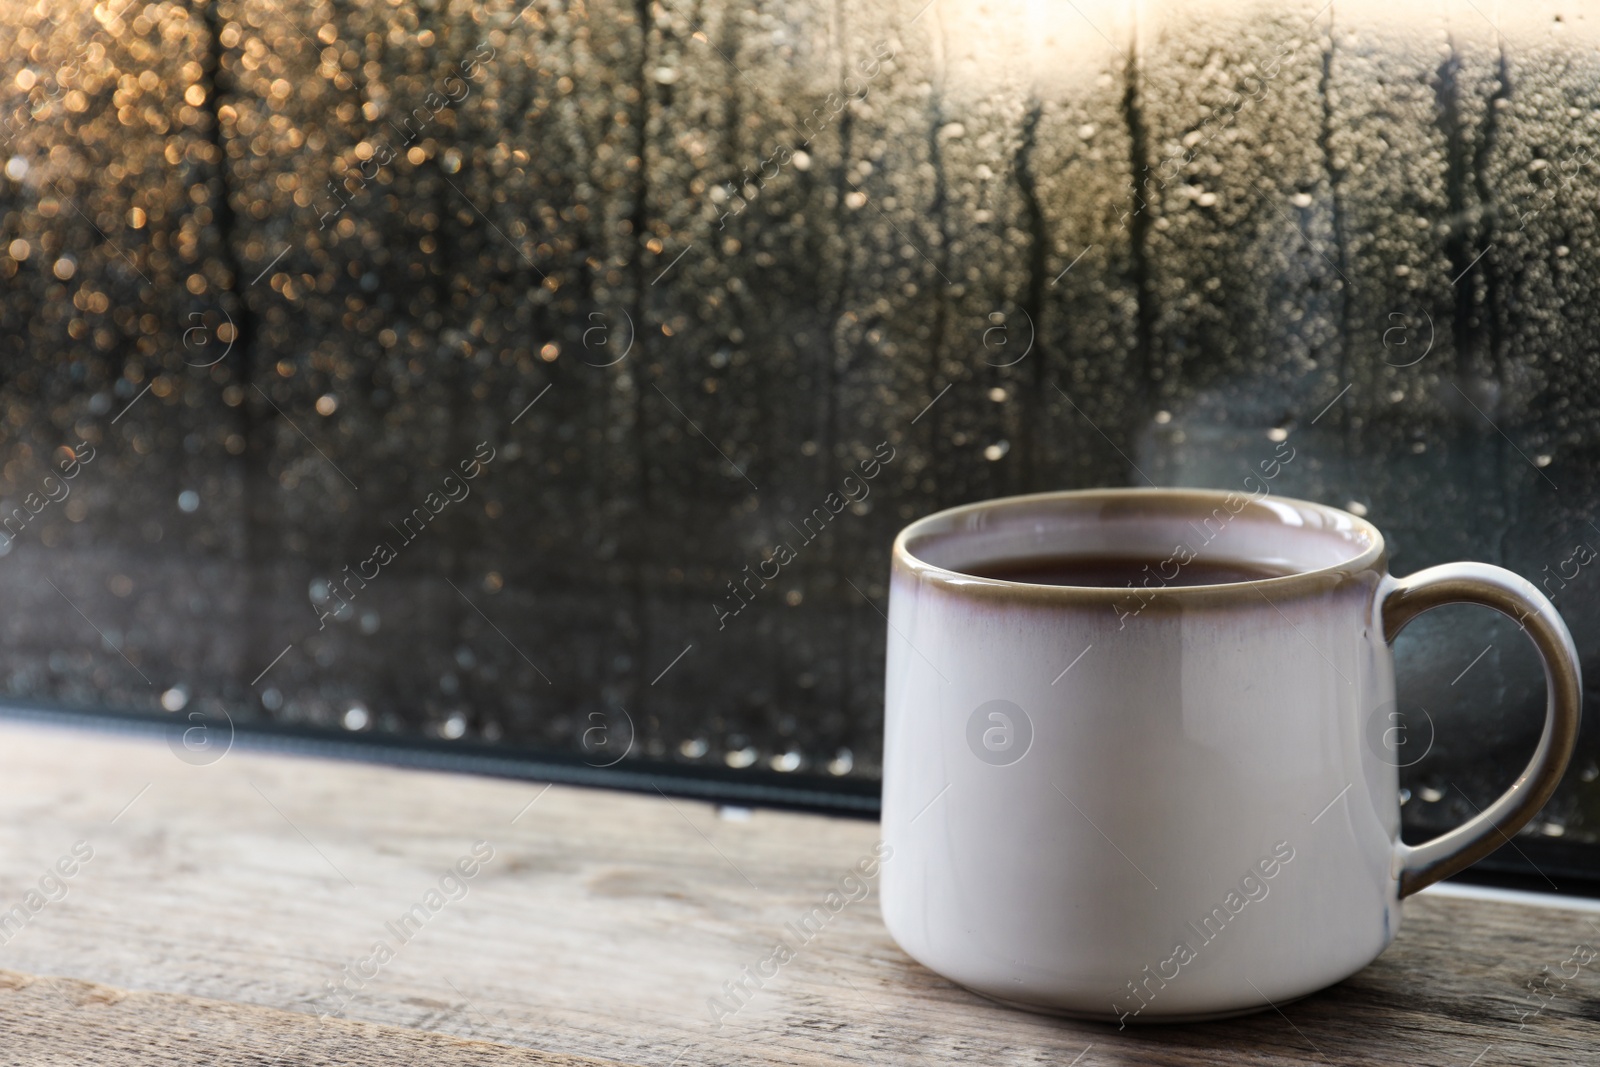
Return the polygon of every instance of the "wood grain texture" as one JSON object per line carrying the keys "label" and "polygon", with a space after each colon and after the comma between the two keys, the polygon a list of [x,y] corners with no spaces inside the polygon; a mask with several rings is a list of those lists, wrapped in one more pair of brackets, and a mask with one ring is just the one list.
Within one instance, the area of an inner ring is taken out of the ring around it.
{"label": "wood grain texture", "polygon": [[[1562,967],[1578,945],[1600,946],[1600,913],[1424,895],[1407,902],[1400,938],[1373,966],[1336,988],[1255,1016],[1214,1025],[1117,1029],[1025,1014],[985,1002],[911,962],[886,935],[874,895],[843,907],[743,1008],[717,1026],[707,1006],[834,888],[877,839],[876,824],[758,810],[743,819],[684,801],[233,751],[212,766],[189,766],[159,743],[0,722],[0,923],[79,841],[92,851],[22,928],[0,933],[0,967],[14,973],[0,993],[0,1063],[81,1062],[96,1047],[103,1063],[272,1062],[262,1051],[278,1035],[305,1034],[304,1063],[540,1061],[525,1051],[660,1067],[676,1064],[1033,1063],[1075,1064],[1539,1064],[1591,1062],[1600,1028],[1600,961]],[[494,850],[455,898],[427,915],[427,895],[478,840]],[[347,1005],[326,993],[349,966],[369,974]],[[427,919],[402,941],[389,925],[420,903]],[[69,978],[59,996],[21,974]],[[1543,1011],[1529,993],[1529,981],[1546,982]],[[392,959],[370,964],[378,940],[392,947]]]}
{"label": "wood grain texture", "polygon": [[0,1020],[5,1028],[0,1064],[226,1064],[286,1067],[338,1064],[348,1067],[384,1067],[397,1063],[426,1063],[465,1067],[483,1064],[536,1067],[600,1067],[600,1060],[517,1049],[435,1033],[342,1020],[310,1024],[301,1014],[248,1005],[159,993],[131,992],[75,980],[40,978],[0,970]]}

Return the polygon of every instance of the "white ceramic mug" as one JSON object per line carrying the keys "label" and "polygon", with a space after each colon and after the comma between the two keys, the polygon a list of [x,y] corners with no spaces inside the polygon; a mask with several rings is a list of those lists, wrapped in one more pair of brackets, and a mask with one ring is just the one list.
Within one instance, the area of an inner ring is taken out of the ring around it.
{"label": "white ceramic mug", "polygon": [[[1576,742],[1580,713],[1579,662],[1569,634],[1550,602],[1527,580],[1488,564],[1456,563],[1391,578],[1381,535],[1369,522],[1333,508],[1270,496],[1190,490],[1109,490],[1021,496],[952,509],[912,523],[894,543],[887,662],[883,834],[894,858],[882,868],[881,909],[891,935],[916,960],[977,993],[1028,1008],[1123,1022],[1196,1020],[1259,1010],[1317,990],[1359,971],[1392,941],[1400,919],[1399,899],[1488,855],[1536,813],[1554,790]],[[1543,658],[1549,692],[1544,732],[1530,764],[1503,796],[1462,827],[1416,848],[1400,843],[1392,639],[1416,614],[1448,602],[1484,604],[1518,620]],[[1051,555],[1146,558],[1153,564],[1141,589],[1029,584],[971,575],[978,564]],[[1264,564],[1289,574],[1258,580],[1185,587],[1166,584],[1190,560]]]}

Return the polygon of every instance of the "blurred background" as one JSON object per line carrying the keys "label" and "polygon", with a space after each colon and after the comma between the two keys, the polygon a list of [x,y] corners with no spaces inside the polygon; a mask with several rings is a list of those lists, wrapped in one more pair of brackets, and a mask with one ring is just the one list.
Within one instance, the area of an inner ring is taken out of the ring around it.
{"label": "blurred background", "polygon": [[[1600,308],[1595,151],[1600,142],[1600,3],[1432,1],[801,0],[784,4],[618,0],[101,3],[0,0],[0,326],[0,683],[11,707],[447,753],[637,785],[642,771],[744,797],[873,812],[880,768],[887,553],[897,528],[930,510],[1005,493],[1110,485],[1238,486],[1261,460],[1289,453],[1273,490],[1365,514],[1389,535],[1395,574],[1461,558],[1512,567],[1550,592],[1596,674]],[[1406,834],[1414,840],[1463,820],[1505,788],[1532,750],[1543,718],[1543,676],[1514,624],[1450,608],[1414,624],[1399,641]],[[1600,753],[1590,726],[1562,791],[1500,864],[1600,873]],[[795,552],[774,580],[746,582],[783,543]]]}

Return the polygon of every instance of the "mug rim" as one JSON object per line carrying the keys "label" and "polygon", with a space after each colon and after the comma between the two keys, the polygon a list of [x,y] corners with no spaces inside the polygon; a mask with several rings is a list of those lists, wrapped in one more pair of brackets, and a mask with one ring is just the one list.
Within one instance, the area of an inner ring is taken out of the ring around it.
{"label": "mug rim", "polygon": [[[993,498],[944,509],[915,520],[900,531],[892,545],[893,566],[953,592],[1020,598],[1045,604],[1111,603],[1128,597],[1128,587],[1055,585],[991,578],[933,564],[911,553],[909,542],[947,523],[999,509],[1035,503],[1146,499],[1189,505],[1208,514],[1229,498],[1242,495],[1236,491],[1191,487],[1110,487],[1035,493]],[[1283,575],[1226,583],[1159,587],[1142,591],[1164,600],[1190,601],[1207,600],[1232,593],[1293,594],[1325,591],[1332,585],[1364,571],[1386,572],[1386,542],[1375,525],[1342,508],[1270,493],[1249,499],[1247,507],[1259,507],[1267,499],[1346,522],[1366,536],[1368,546],[1348,559]]]}

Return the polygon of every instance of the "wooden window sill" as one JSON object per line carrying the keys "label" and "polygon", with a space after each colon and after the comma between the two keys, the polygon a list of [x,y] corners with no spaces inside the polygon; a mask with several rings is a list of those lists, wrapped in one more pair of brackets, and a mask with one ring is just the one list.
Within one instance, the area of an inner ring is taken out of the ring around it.
{"label": "wooden window sill", "polygon": [[[745,1007],[715,1025],[707,1001],[769,954],[776,937],[815,905],[877,840],[874,823],[763,811],[729,819],[706,803],[237,751],[208,766],[189,766],[160,742],[0,722],[0,913],[22,904],[64,856],[75,873],[44,884],[50,899],[0,943],[0,1059],[7,1063],[220,1064],[783,1064],[884,1063],[1221,1064],[1420,1063],[1461,1065],[1591,1063],[1597,1029],[1596,961],[1565,981],[1560,972],[1577,944],[1600,945],[1600,912],[1577,901],[1528,902],[1448,889],[1408,900],[1399,940],[1373,965],[1341,985],[1276,1011],[1218,1024],[1121,1030],[1029,1015],[983,1002],[910,961],[885,933],[874,896],[845,906]],[[419,903],[426,918],[397,938],[393,923]],[[440,884],[447,870],[464,858],[473,875]],[[488,862],[474,862],[476,841],[494,849]]]}

